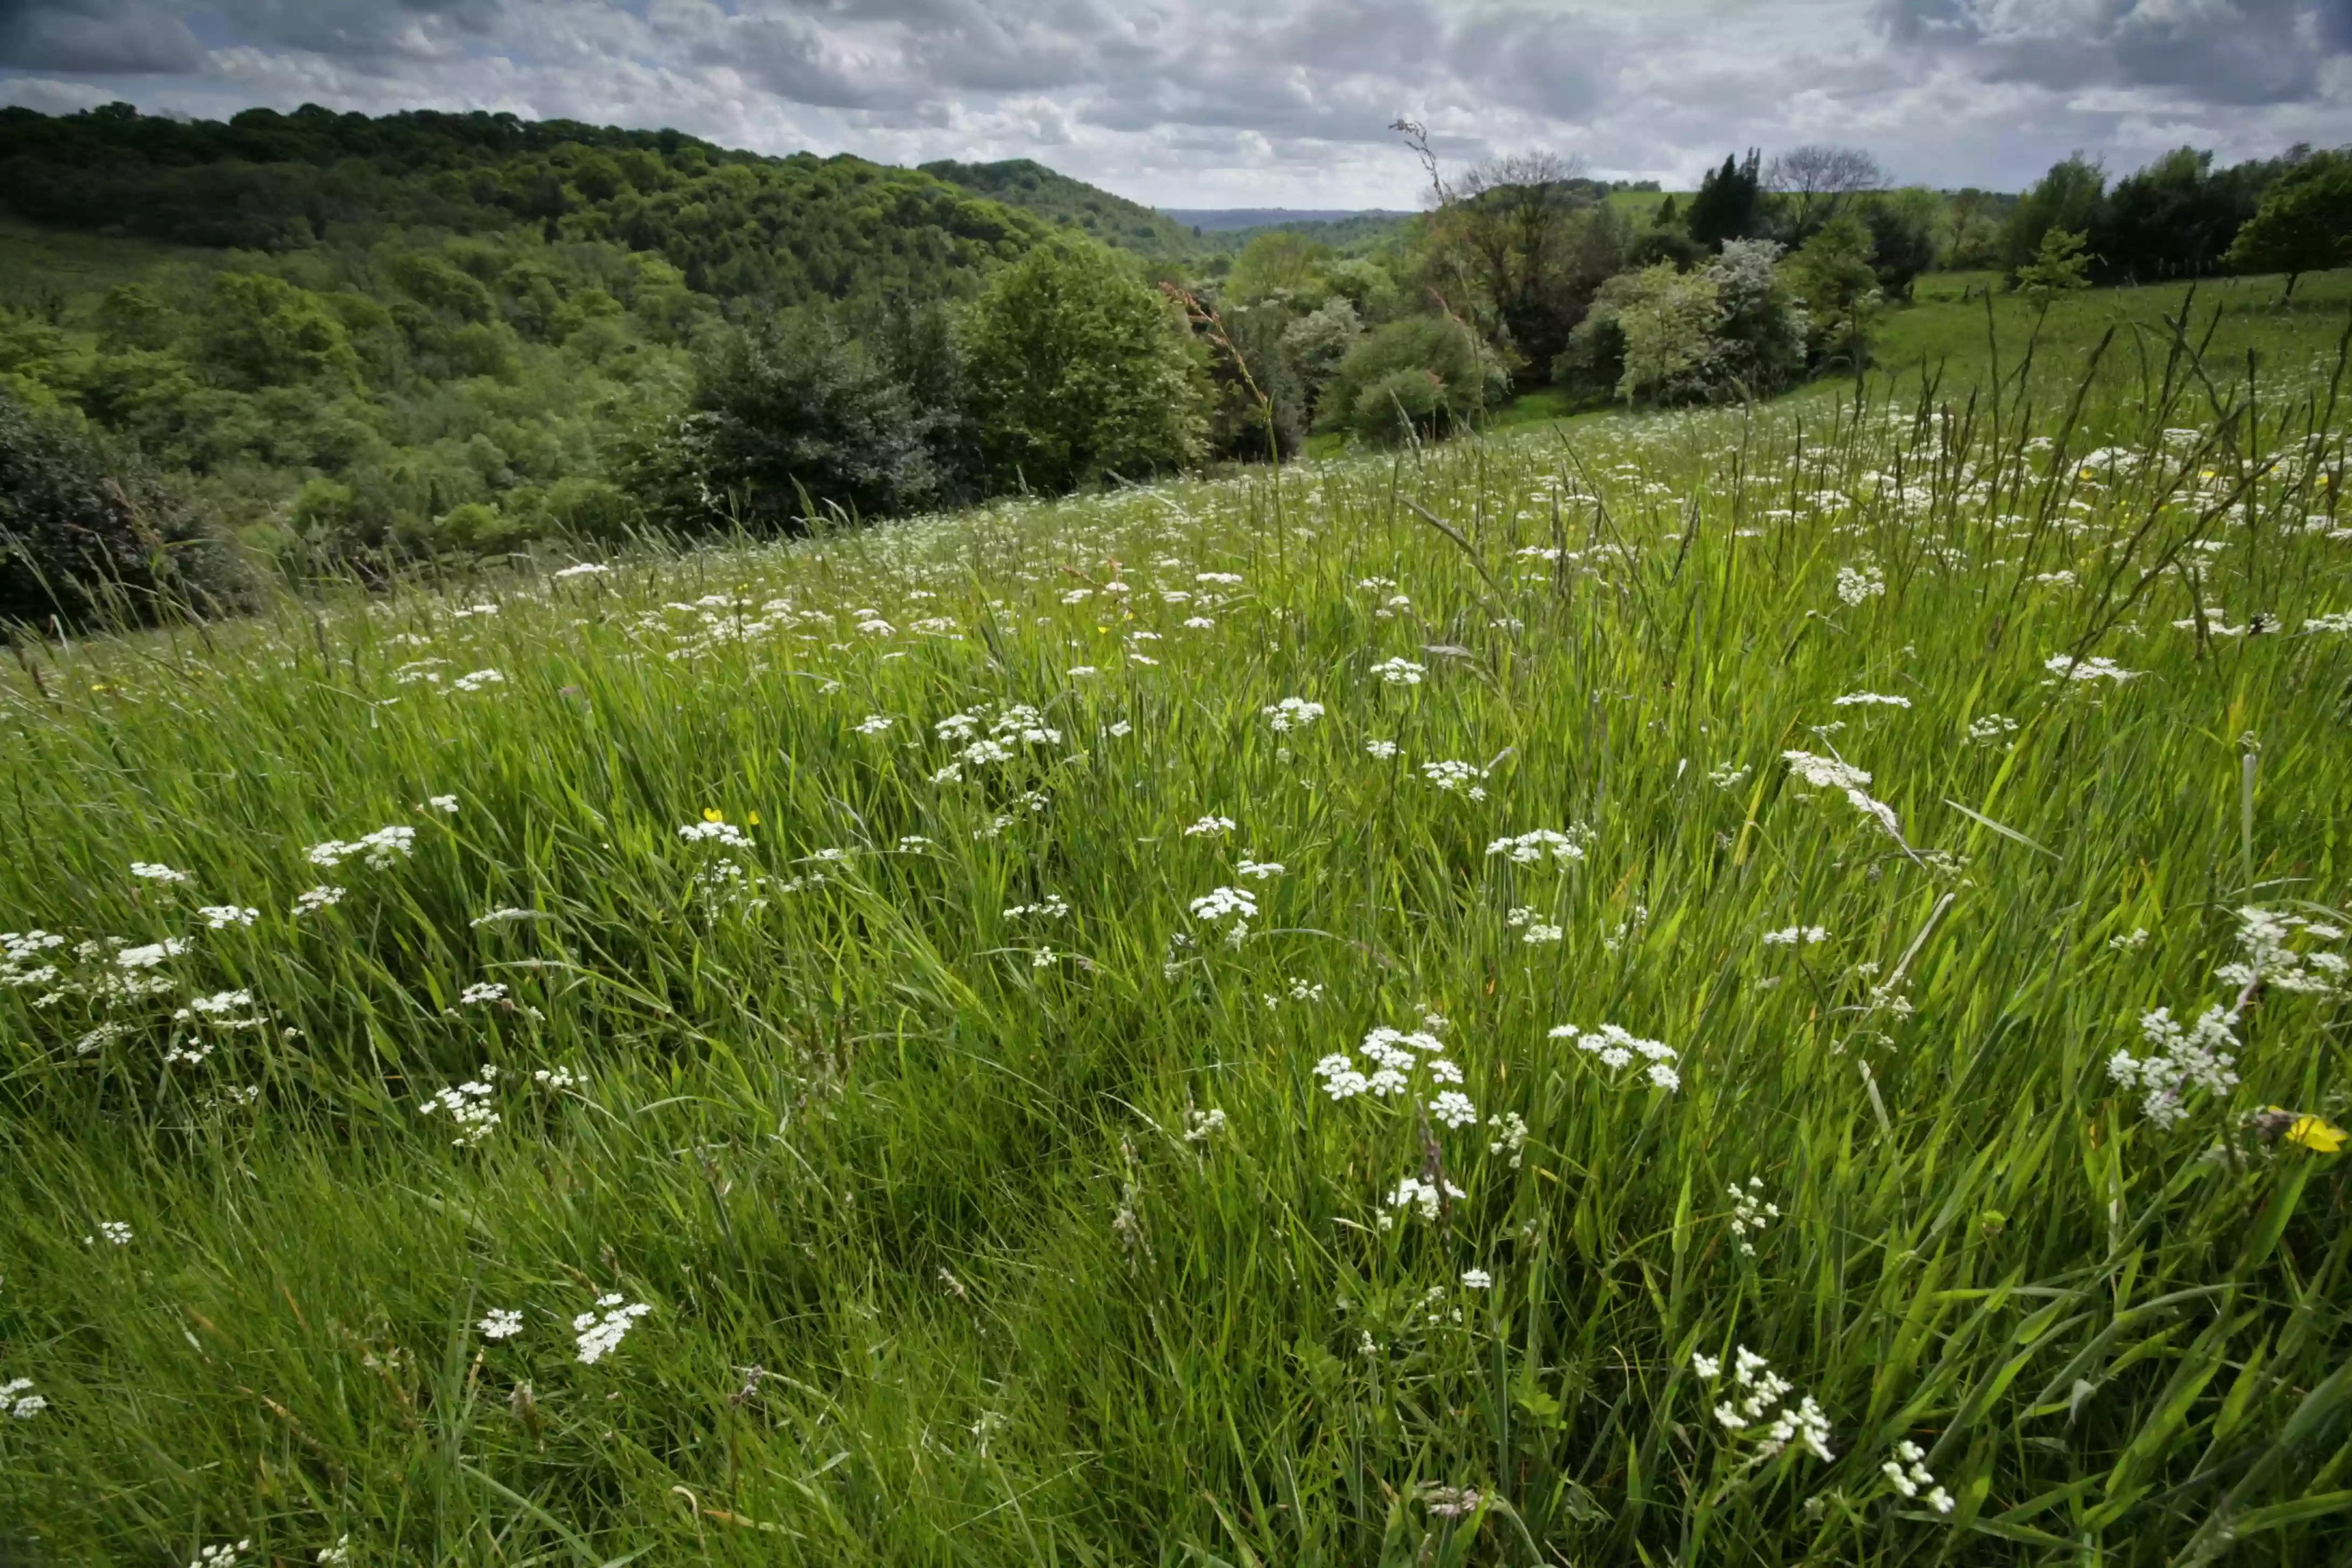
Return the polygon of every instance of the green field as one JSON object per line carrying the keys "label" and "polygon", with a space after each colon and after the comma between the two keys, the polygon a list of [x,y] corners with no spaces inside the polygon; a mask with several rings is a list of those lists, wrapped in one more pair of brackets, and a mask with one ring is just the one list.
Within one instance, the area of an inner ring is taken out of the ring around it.
{"label": "green field", "polygon": [[[1402,454],[887,525],[856,534],[293,603],[256,621],[25,649],[0,669],[5,1194],[0,1226],[0,1558],[37,1563],[2318,1563],[2352,1522],[2352,1253],[2345,782],[2352,773],[2352,527],[2340,511],[2342,274],[2283,312],[2242,284],[2202,363],[2133,359],[2070,393],[2104,313],[2160,307],[2097,294],[2053,310],[2031,396],[1967,397],[1981,308],[1925,305],[1890,319],[1882,376],[1758,409],[1591,418]],[[1930,408],[1911,364],[1949,364]]]}

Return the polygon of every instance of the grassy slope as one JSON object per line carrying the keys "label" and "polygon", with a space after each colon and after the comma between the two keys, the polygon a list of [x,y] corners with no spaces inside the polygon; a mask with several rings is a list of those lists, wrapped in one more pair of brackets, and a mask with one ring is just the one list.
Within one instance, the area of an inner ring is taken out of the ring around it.
{"label": "grassy slope", "polygon": [[42,310],[53,297],[62,300],[68,314],[78,314],[119,285],[151,279],[159,272],[174,267],[215,270],[238,265],[241,253],[171,244],[122,236],[103,236],[49,228],[0,217],[0,307]]}
{"label": "grassy slope", "polygon": [[[1973,427],[1966,479],[1936,425],[1808,404],[1803,441],[1782,412],[1610,420],[1286,479],[1180,486],[529,584],[281,613],[276,623],[54,651],[6,677],[0,763],[20,853],[0,865],[0,928],[190,944],[153,972],[48,951],[73,975],[160,973],[168,994],[110,1005],[0,990],[8,1188],[0,1213],[0,1381],[25,1376],[50,1407],[0,1427],[0,1512],[61,1562],[182,1562],[224,1540],[293,1561],[349,1534],[356,1561],[1084,1562],[1706,1562],[2162,1561],[2235,1510],[2239,1563],[2317,1561],[2352,1488],[2346,1158],[2253,1138],[2237,1118],[2268,1102],[2347,1118],[2341,1003],[2275,990],[2242,1024],[2242,1088],[2167,1132],[2105,1074],[2144,1009],[2226,1003],[2240,901],[2343,909],[2346,637],[2300,629],[2352,601],[2331,483],[2300,456],[2315,385],[2284,353],[2254,436],[2138,468],[2019,456],[2029,429]],[[1399,1100],[1325,1098],[1314,1064],[1434,1008],[1480,1116],[1526,1120],[1517,1160],[1482,1125],[1432,1130],[1454,1203],[1395,1224],[1383,1198],[1432,1158]],[[1756,1349],[1826,1413],[1834,1458],[1746,1461],[1693,1357]],[[1679,1051],[1680,1090],[1650,1089],[1546,1031],[1612,1023]],[[1003,761],[940,784],[942,718],[1038,707]],[[1866,767],[1909,847],[1780,763],[1798,746]],[[2102,395],[2073,447],[2167,427],[2244,428],[2190,402],[2139,412]],[[467,1149],[418,1100],[489,1064],[499,1125]],[[571,1321],[608,1290],[652,1310],[595,1365],[576,1361]],[[1486,849],[1501,835],[1591,826],[1580,862],[1519,868]],[[2273,614],[2294,636],[2203,637],[2165,560],[2198,560],[2209,626]],[[414,855],[321,869],[305,846],[413,826]],[[1958,1512],[1896,1499],[1878,1467],[1915,1440]],[[2052,681],[2044,658],[2074,647],[2143,673],[2122,684]],[[173,1005],[242,988],[253,1030],[169,1021]],[[1781,1213],[1741,1252],[1726,1189],[1755,1179]],[[1237,884],[1260,909],[1238,946],[1190,902]],[[1293,695],[1325,705],[1312,727],[1278,734],[1264,710]],[[1488,768],[1476,800],[1426,775],[1450,760]],[[1429,1486],[1477,1488],[1487,1510],[1452,1522]],[[2241,734],[2261,737],[2252,816],[2241,817]],[[756,848],[679,837],[717,811]],[[492,1308],[521,1311],[521,1333],[492,1342],[473,1325]],[[134,858],[188,870],[184,889],[132,879]],[[220,900],[257,913],[216,931],[194,909]],[[1766,946],[1765,931],[1815,923],[1821,943]],[[319,883],[346,889],[331,910],[288,913]]]}
{"label": "grassy slope", "polygon": [[1155,258],[1174,259],[1217,248],[1215,239],[1199,236],[1162,213],[1064,174],[1027,158],[984,163],[968,163],[949,160],[920,165],[920,171],[988,198],[1036,214],[1054,223],[1076,226],[1095,239]]}

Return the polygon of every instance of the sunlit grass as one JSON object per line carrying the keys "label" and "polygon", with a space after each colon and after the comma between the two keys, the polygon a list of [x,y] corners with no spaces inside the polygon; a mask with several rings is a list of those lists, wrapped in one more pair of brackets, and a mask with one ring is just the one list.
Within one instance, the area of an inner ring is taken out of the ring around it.
{"label": "sunlit grass", "polygon": [[[2046,1563],[2322,1560],[2352,1507],[2347,1253],[2341,938],[2352,591],[2330,325],[2250,388],[2229,362],[1920,408],[1878,382],[1779,408],[1605,421],[1223,483],[1172,486],[472,589],[282,605],[265,621],[26,651],[5,685],[0,927],[57,933],[0,993],[8,1188],[0,1237],[0,1375],[47,1405],[0,1423],[0,1514],[37,1561],[178,1562],[247,1539],[246,1560],[385,1562]],[[2141,1015],[2236,1006],[2235,1085],[2162,1125],[2108,1061],[2147,1050]],[[1326,1093],[1375,1028],[1399,1030],[1406,1095]],[[1739,1431],[1720,1421],[1743,1346],[1791,1386]],[[2242,905],[2304,919],[2242,1000]],[[1677,1089],[1584,1046],[1559,1026],[1658,1043]],[[1759,1445],[1809,1398],[1832,1458]],[[583,1363],[574,1318],[645,1303],[614,1344]],[[1864,769],[1867,784],[1806,786],[1788,751]],[[129,968],[106,939],[186,947]]]}

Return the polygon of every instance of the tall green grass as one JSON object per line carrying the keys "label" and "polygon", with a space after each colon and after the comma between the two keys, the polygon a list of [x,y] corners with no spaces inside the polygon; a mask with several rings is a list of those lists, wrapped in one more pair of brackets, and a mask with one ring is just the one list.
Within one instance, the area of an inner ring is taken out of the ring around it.
{"label": "tall green grass", "polygon": [[[283,604],[266,620],[24,651],[3,692],[0,906],[23,953],[0,1000],[7,1188],[0,1216],[0,1377],[47,1405],[0,1422],[0,1514],[31,1561],[175,1563],[242,1541],[247,1562],[469,1563],[2310,1563],[2340,1547],[2352,1509],[2352,1337],[2342,986],[2352,560],[2334,328],[2253,380],[2170,345],[2129,375],[1870,383],[1783,407],[1622,420],[1212,484],[1180,485],[432,594]],[[2234,1006],[2235,1087],[2191,1092],[2168,1125],[2109,1071],[2156,1007],[2184,1022]],[[1410,1033],[1411,1094],[1330,1099],[1319,1064],[1384,1027]],[[1614,1026],[1675,1052],[1672,1090],[1552,1031]],[[1790,1385],[1741,1430],[1720,1420],[1743,1346]],[[2245,906],[2299,921],[2243,985]],[[581,1361],[574,1317],[646,1306],[600,1360]],[[1867,771],[1857,798],[1792,773],[1791,750]],[[392,826],[414,842],[320,866],[309,851]],[[1582,852],[1522,865],[1490,845],[1543,828]],[[1764,1439],[1807,1399],[1830,1458]],[[1255,900],[1243,929],[1192,904],[1223,887]],[[470,1080],[474,1131],[419,1103]],[[1004,756],[938,775],[993,726]],[[1449,1088],[1476,1106],[1460,1127],[1428,1109]]]}

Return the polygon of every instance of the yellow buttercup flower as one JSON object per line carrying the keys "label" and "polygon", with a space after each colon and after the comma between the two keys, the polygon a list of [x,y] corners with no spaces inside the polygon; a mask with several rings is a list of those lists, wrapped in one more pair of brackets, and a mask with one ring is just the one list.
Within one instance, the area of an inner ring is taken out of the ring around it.
{"label": "yellow buttercup flower", "polygon": [[2347,1140],[2347,1132],[2315,1115],[2306,1114],[2298,1117],[2284,1134],[2285,1140],[2320,1153],[2336,1153],[2343,1148]]}
{"label": "yellow buttercup flower", "polygon": [[724,820],[723,811],[714,806],[703,808],[702,816],[704,821],[711,823],[719,823]]}
{"label": "yellow buttercup flower", "polygon": [[760,826],[761,822],[761,815],[755,810],[751,810],[748,815],[748,825],[755,826]]}

